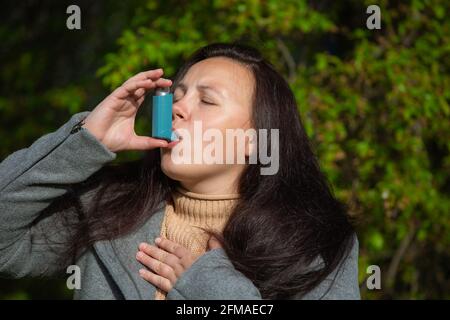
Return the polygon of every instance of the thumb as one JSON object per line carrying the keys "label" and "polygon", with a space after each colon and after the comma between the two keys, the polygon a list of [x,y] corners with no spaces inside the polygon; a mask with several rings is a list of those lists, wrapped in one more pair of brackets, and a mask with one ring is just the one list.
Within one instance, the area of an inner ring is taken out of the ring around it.
{"label": "thumb", "polygon": [[168,143],[167,141],[160,139],[156,139],[151,137],[139,136],[134,136],[129,143],[129,149],[132,150],[146,150],[158,148],[163,147],[167,147]]}
{"label": "thumb", "polygon": [[219,248],[223,248],[222,247],[219,241],[213,236],[211,236],[208,242],[208,249],[211,250]]}

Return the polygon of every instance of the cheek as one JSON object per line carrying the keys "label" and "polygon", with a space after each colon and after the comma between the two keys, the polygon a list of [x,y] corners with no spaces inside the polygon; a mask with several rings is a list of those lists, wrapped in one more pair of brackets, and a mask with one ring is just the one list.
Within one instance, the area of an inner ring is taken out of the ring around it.
{"label": "cheek", "polygon": [[[246,130],[250,128],[249,122],[250,124],[248,113],[242,112],[242,108],[238,109],[232,110],[226,112],[222,112],[211,117],[206,117],[202,122],[202,127],[203,133],[209,129],[213,129],[215,131],[220,131],[225,142],[226,132],[228,128],[232,130],[239,129]],[[194,131],[192,129],[191,133]],[[198,140],[198,137],[195,138]]]}
{"label": "cheek", "polygon": [[[203,126],[203,134],[209,129],[214,129],[221,132],[222,139],[222,148],[218,148],[220,145],[216,145],[213,149],[222,149],[219,153],[222,157],[226,157],[226,154],[232,150],[232,158],[237,161],[237,155],[241,153],[246,153],[246,143],[242,141],[248,141],[245,135],[247,130],[251,128],[250,124],[251,122],[248,112],[242,112],[243,108],[235,108],[226,113],[219,114],[214,117],[208,117],[202,122]],[[208,139],[208,141],[202,140],[203,136],[201,138],[197,135],[195,138],[197,145],[202,145],[204,149],[206,147],[215,141],[215,139]],[[227,138],[227,129],[229,130],[232,136]],[[210,133],[209,137],[214,134]],[[240,131],[243,130],[244,134]],[[241,160],[238,162],[242,162],[242,158]],[[238,136],[233,136],[235,134]]]}

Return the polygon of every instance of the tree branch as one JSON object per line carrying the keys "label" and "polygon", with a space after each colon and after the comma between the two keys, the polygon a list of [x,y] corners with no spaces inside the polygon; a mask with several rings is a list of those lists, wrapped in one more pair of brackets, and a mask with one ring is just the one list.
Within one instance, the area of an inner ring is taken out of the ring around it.
{"label": "tree branch", "polygon": [[291,82],[295,79],[296,73],[296,64],[294,59],[291,54],[289,49],[284,42],[280,37],[276,37],[276,42],[277,46],[281,53],[286,64],[288,68],[289,74],[289,81]]}
{"label": "tree branch", "polygon": [[413,240],[415,236],[417,228],[416,228],[415,224],[412,224],[409,229],[407,235],[403,238],[392,259],[387,272],[386,279],[387,288],[388,292],[391,290],[395,282],[395,278],[397,274],[400,263]]}

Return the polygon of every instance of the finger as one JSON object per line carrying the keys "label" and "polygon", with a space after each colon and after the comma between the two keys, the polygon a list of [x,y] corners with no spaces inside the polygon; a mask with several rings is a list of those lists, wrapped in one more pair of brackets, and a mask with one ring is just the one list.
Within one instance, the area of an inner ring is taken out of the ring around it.
{"label": "finger", "polygon": [[145,92],[152,89],[156,86],[154,82],[151,80],[141,80],[139,81],[135,81],[127,82],[123,84],[119,87],[114,90],[112,94],[117,98],[120,99],[124,99],[136,93],[136,91],[142,88]]}
{"label": "finger", "polygon": [[137,101],[139,106],[141,105],[145,97],[145,96],[149,89],[152,89],[156,87],[169,87],[172,85],[172,81],[169,79],[165,79],[161,78],[154,82],[152,86],[143,88],[139,88],[135,91],[134,92],[134,97]]}
{"label": "finger", "polygon": [[163,78],[161,78],[155,81],[154,82],[157,87],[168,87],[172,85],[172,80]]}
{"label": "finger", "polygon": [[[165,257],[158,257],[163,260],[161,261],[163,262],[171,267],[174,271],[177,277],[179,277],[185,270],[180,258],[169,252],[165,250],[163,254],[161,254]],[[145,250],[152,250],[152,248],[153,247],[147,248],[146,247],[151,245],[149,245],[145,243],[141,243],[139,247],[139,249],[145,252],[147,251]],[[158,248],[154,247],[153,248],[157,249]],[[155,250],[155,255],[157,254]]]}
{"label": "finger", "polygon": [[137,89],[134,93],[135,99],[138,100],[145,95],[147,91],[143,88],[141,88]]}
{"label": "finger", "polygon": [[173,254],[179,258],[183,258],[185,255],[190,254],[190,251],[186,248],[182,246],[177,243],[165,238],[162,238],[158,237],[155,241],[158,247],[163,249],[168,252]]}
{"label": "finger", "polygon": [[142,103],[145,99],[145,95],[144,95],[137,100],[137,105],[140,106],[142,105]]}
{"label": "finger", "polygon": [[[137,90],[136,90],[133,97],[136,102],[135,106],[136,105],[139,108],[142,104],[146,97],[147,91],[145,89],[141,88]],[[141,93],[142,91],[142,95]]]}
{"label": "finger", "polygon": [[126,82],[116,89],[114,93],[118,98],[123,99],[131,95],[134,95],[136,99],[140,98],[148,91],[157,87],[168,87],[172,85],[172,81],[169,79],[160,78],[155,81],[148,79],[131,79]]}
{"label": "finger", "polygon": [[140,72],[128,79],[126,82],[128,81],[141,80],[149,79],[156,80],[162,76],[164,71],[163,71],[162,67],[157,69]]}
{"label": "finger", "polygon": [[132,94],[136,96],[141,95],[150,90],[156,87],[169,87],[172,85],[172,81],[169,79],[159,78],[158,80],[154,81],[150,79],[140,80],[129,81],[125,82],[122,86],[127,91],[128,95]]}
{"label": "finger", "polygon": [[142,243],[139,245],[139,249],[148,255],[164,263],[172,256],[171,261],[176,261],[173,259],[179,260],[179,258],[170,253],[155,246],[151,245],[147,243]]}
{"label": "finger", "polygon": [[142,269],[140,269],[139,272],[140,276],[160,289],[166,292],[168,292],[172,289],[172,285],[169,279],[167,279],[159,275],[155,274],[148,270]]}
{"label": "finger", "polygon": [[141,150],[139,151],[155,149],[156,148],[167,147],[168,143],[167,141],[150,137],[142,136],[137,136],[137,135],[130,139],[127,149],[130,150]]}
{"label": "finger", "polygon": [[137,260],[149,268],[155,273],[171,281],[171,283],[175,283],[177,279],[177,277],[174,270],[168,265],[160,261],[153,258],[146,254],[142,251],[138,251],[137,255],[136,256]]}
{"label": "finger", "polygon": [[[172,255],[177,257],[178,261],[177,262],[181,265],[180,269],[176,268],[176,273],[178,277],[182,274],[181,273],[188,269],[199,256],[194,255],[191,251],[184,247],[168,239],[158,237],[155,241],[155,243],[166,251],[171,253]],[[180,273],[177,271],[180,270]]]}
{"label": "finger", "polygon": [[185,270],[182,264],[180,259],[176,256],[164,250],[158,248],[147,243],[141,243],[138,249],[158,260],[170,266],[174,270],[177,277],[179,277]]}
{"label": "finger", "polygon": [[145,79],[147,80],[138,80],[127,82],[129,81],[126,82],[122,85],[129,94],[134,94],[136,90],[140,89],[141,88],[148,90],[152,89],[156,86],[156,82],[150,79]]}
{"label": "finger", "polygon": [[157,68],[159,69],[150,70],[141,72],[140,75],[141,76],[145,79],[149,79],[156,80],[162,76],[164,72],[165,71],[161,68]]}

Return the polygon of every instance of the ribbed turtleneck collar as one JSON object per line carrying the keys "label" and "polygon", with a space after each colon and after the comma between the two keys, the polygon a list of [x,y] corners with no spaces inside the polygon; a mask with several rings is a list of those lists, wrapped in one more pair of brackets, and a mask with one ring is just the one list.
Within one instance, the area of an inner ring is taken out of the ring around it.
{"label": "ribbed turtleneck collar", "polygon": [[222,232],[225,225],[239,199],[239,194],[233,194],[209,195],[191,192],[181,187],[177,187],[172,193],[171,201],[167,202],[161,233],[161,235],[184,246],[189,249],[194,253],[205,253],[208,238],[207,234],[200,228],[211,229]]}
{"label": "ribbed turtleneck collar", "polygon": [[180,186],[177,186],[176,189],[177,192],[182,194],[190,198],[204,200],[224,200],[237,199],[241,196],[240,195],[236,193],[226,194],[206,194],[191,192]]}
{"label": "ribbed turtleneck collar", "polygon": [[[222,232],[225,225],[239,199],[239,194],[222,194],[218,195],[202,194],[191,192],[181,187],[177,187],[172,193],[171,200],[167,202],[163,221],[161,229],[161,236],[177,243],[187,248],[194,254],[199,255],[206,252],[209,235],[200,228],[212,229],[218,232]],[[157,290],[155,297],[156,300],[165,299],[165,295],[161,290]]]}
{"label": "ribbed turtleneck collar", "polygon": [[172,193],[172,198],[175,212],[192,222],[208,223],[210,219],[226,219],[231,213],[233,205],[235,205],[239,198],[239,194],[202,194],[189,191],[181,187],[177,187],[175,192]]}

